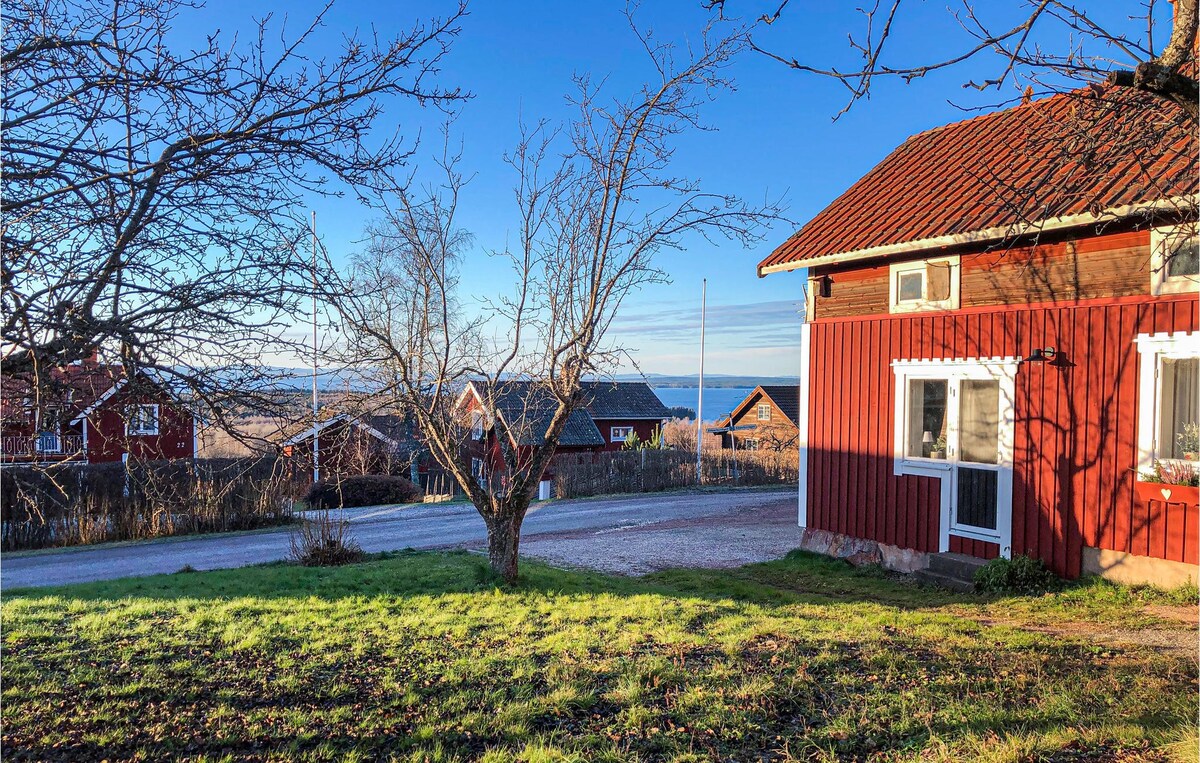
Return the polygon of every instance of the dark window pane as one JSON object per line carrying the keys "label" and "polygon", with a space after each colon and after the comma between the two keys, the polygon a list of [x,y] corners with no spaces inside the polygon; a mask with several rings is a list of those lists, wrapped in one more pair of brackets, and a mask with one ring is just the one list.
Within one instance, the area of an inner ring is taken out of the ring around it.
{"label": "dark window pane", "polygon": [[924,290],[924,273],[920,271],[913,272],[898,274],[897,295],[897,301],[913,301],[922,299]]}
{"label": "dark window pane", "polygon": [[1200,274],[1200,237],[1192,236],[1179,239],[1167,256],[1166,268],[1168,277],[1193,276]]}
{"label": "dark window pane", "polygon": [[997,472],[993,470],[976,469],[967,467],[960,467],[958,471],[958,483],[956,513],[956,524],[991,530],[997,529]]}

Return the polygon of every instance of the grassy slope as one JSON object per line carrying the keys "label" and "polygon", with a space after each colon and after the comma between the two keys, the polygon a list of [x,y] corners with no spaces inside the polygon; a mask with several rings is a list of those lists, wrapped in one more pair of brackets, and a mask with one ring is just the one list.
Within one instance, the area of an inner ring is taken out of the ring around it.
{"label": "grassy slope", "polygon": [[1166,760],[1159,746],[1194,735],[1196,665],[1188,658],[1051,637],[1010,626],[983,626],[972,617],[1042,623],[1073,620],[1144,625],[1134,593],[1100,584],[1056,596],[1008,601],[924,591],[808,554],[734,571],[676,571],[638,580],[556,570],[526,561],[521,586],[505,591],[492,586],[480,559],[465,554],[402,554],[341,569],[309,569],[283,565],[102,583],[8,595],[3,607],[3,737],[5,760],[122,758],[426,760],[738,760],[807,759]]}

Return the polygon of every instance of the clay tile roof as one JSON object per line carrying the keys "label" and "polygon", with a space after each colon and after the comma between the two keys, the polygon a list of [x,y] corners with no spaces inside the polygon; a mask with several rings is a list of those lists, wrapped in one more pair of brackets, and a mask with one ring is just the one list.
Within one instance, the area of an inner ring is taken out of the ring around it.
{"label": "clay tile roof", "polygon": [[1129,89],[1091,87],[940,127],[912,136],[761,262],[758,273],[804,266],[805,261],[948,236],[1020,226],[1026,222],[1098,213],[1197,193],[1196,133],[1180,108]]}

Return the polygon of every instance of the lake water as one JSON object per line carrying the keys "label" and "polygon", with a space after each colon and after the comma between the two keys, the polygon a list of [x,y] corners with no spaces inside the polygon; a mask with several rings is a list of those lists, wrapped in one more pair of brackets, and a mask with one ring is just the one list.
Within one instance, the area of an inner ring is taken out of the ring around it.
{"label": "lake water", "polygon": [[[713,421],[726,415],[754,389],[749,387],[714,388],[706,387],[704,391],[704,420]],[[667,407],[684,406],[696,410],[699,387],[661,387],[653,390],[659,398]]]}

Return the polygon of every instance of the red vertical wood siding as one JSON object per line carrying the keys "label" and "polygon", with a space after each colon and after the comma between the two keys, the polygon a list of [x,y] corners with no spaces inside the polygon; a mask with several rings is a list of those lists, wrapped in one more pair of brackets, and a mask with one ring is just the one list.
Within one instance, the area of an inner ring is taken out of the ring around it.
{"label": "red vertical wood siding", "polygon": [[[1084,545],[1197,564],[1200,521],[1196,507],[1136,500],[1132,489],[1136,459],[1139,356],[1133,341],[1138,333],[1196,331],[1200,326],[1195,295],[1177,297],[1115,299],[1067,306],[1026,306],[914,315],[875,316],[812,323],[809,425],[808,526],[928,552],[937,551],[940,515],[937,479],[893,474],[895,385],[890,363],[898,359],[996,357],[1028,354],[1033,348],[1053,346],[1060,351],[1055,363],[1022,364],[1016,377],[1012,552],[1038,556],[1060,575],[1078,577]],[[951,550],[991,559],[999,553],[998,545],[952,537]]]}

